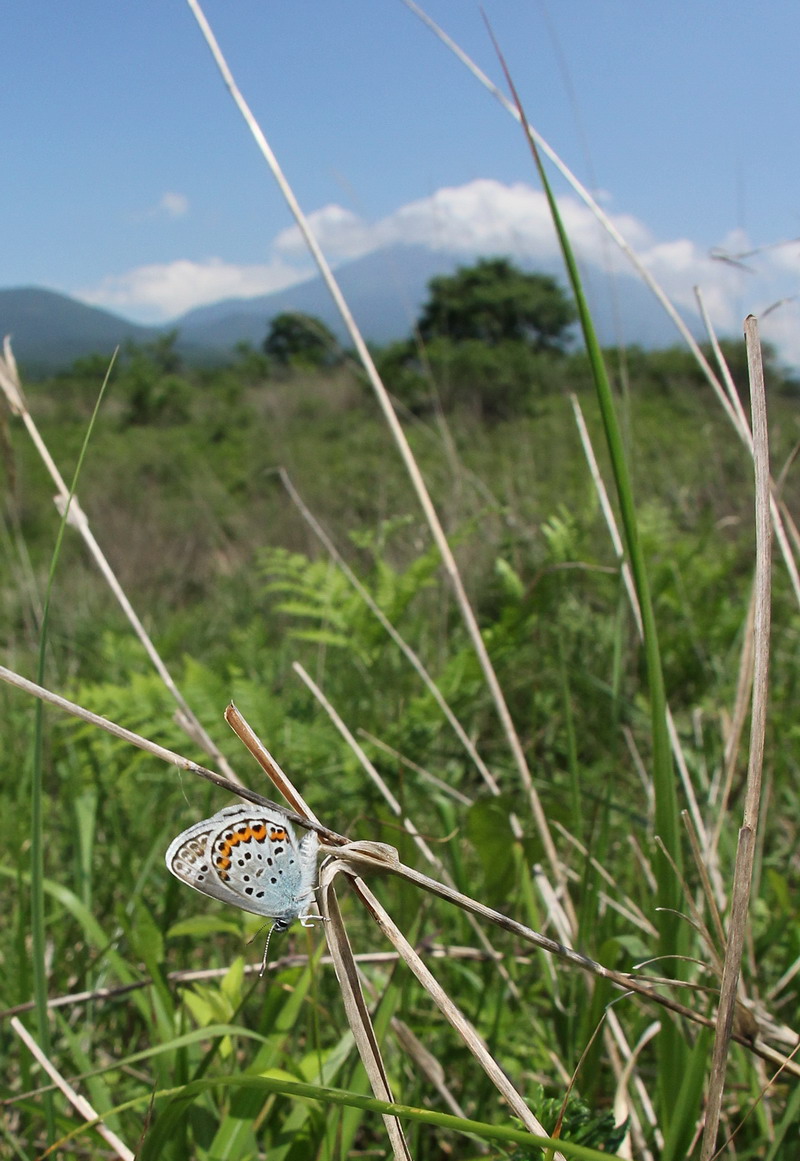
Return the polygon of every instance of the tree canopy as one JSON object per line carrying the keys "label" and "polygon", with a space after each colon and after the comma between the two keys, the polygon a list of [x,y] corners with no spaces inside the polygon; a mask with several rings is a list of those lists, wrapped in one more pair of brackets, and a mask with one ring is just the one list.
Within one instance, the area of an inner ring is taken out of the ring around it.
{"label": "tree canopy", "polygon": [[576,319],[575,307],[555,279],[548,275],[523,272],[506,257],[483,258],[448,275],[433,278],[428,285],[428,295],[417,322],[417,338],[394,344],[381,353],[380,368],[394,394],[417,414],[435,405],[447,410],[455,405],[468,406],[490,421],[523,412],[553,374],[553,362],[563,362],[571,325]]}
{"label": "tree canopy", "polygon": [[422,339],[446,338],[453,342],[476,340],[492,347],[507,341],[526,343],[539,351],[564,349],[568,329],[576,317],[575,309],[555,279],[548,275],[523,272],[505,257],[481,259],[471,266],[461,267],[454,274],[431,279],[428,296],[417,324]]}
{"label": "tree canopy", "polygon": [[300,312],[285,312],[273,317],[263,345],[263,352],[282,366],[297,364],[309,366],[324,366],[337,362],[342,355],[338,341],[327,325],[317,318]]}

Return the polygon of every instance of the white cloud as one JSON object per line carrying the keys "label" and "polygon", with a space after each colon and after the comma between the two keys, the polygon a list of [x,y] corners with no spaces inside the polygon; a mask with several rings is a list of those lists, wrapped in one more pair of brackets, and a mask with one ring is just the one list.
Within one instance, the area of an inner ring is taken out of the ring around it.
{"label": "white cloud", "polygon": [[[327,256],[333,261],[351,260],[377,249],[396,244],[415,244],[452,254],[499,253],[535,255],[543,260],[553,260],[559,252],[545,194],[521,182],[507,186],[492,179],[479,179],[460,187],[446,187],[427,197],[410,203],[371,225],[337,204],[325,207],[308,216],[315,234]],[[579,248],[590,240],[596,248],[601,235],[594,215],[576,198],[569,196],[559,199],[559,206],[574,245]],[[620,215],[614,221],[632,245],[640,246],[650,239],[647,230],[631,216]],[[277,251],[293,256],[304,248],[299,228],[291,226],[276,237],[274,244]]]}
{"label": "white cloud", "polygon": [[[476,254],[507,254],[519,260],[552,268],[559,259],[558,246],[544,193],[524,183],[506,184],[483,178],[459,187],[445,188],[403,206],[372,224],[337,204],[326,205],[310,215],[311,227],[333,266],[394,244],[414,244],[467,259]],[[740,333],[742,318],[796,292],[800,243],[766,249],[747,259],[748,272],[714,258],[688,238],[656,239],[646,225],[631,215],[613,213],[608,195],[604,196],[605,210],[620,233],[677,306],[696,311],[694,287],[699,285],[714,325],[723,333]],[[101,285],[81,295],[84,300],[149,321],[163,321],[190,308],[228,297],[246,297],[268,293],[309,277],[310,269],[300,231],[294,226],[279,233],[273,240],[268,261],[259,265],[235,265],[216,258],[203,262],[180,261],[144,267],[105,280]],[[585,270],[593,274],[637,277],[629,261],[603,230],[592,212],[572,194],[559,197],[559,207],[573,246]],[[782,358],[800,365],[800,306],[785,305],[764,319],[764,334],[779,344]],[[753,249],[745,233],[737,230],[721,241],[720,252],[734,254]],[[178,214],[187,206],[181,194],[165,194],[160,203],[163,212]]]}
{"label": "white cloud", "polygon": [[182,217],[188,212],[189,204],[188,198],[184,195],[176,192],[166,191],[158,203],[157,212],[162,213],[169,217],[174,218]]}
{"label": "white cloud", "polygon": [[163,322],[197,306],[228,298],[257,296],[284,288],[307,277],[308,272],[287,265],[279,259],[260,265],[237,265],[213,257],[203,262],[184,260],[138,267],[121,275],[107,277],[97,287],[78,292],[78,297],[90,304],[118,312],[143,322]]}
{"label": "white cloud", "polygon": [[[370,228],[356,215],[340,206],[332,204],[307,215],[311,230],[329,261],[350,260],[377,248]],[[291,259],[306,256],[307,252],[305,242],[298,227],[294,225],[283,230],[273,239],[273,249],[279,254]]]}
{"label": "white cloud", "polygon": [[189,212],[189,200],[187,196],[175,191],[165,191],[156,203],[144,209],[133,212],[130,216],[130,220],[137,222],[142,222],[155,219],[175,219],[183,217]]}

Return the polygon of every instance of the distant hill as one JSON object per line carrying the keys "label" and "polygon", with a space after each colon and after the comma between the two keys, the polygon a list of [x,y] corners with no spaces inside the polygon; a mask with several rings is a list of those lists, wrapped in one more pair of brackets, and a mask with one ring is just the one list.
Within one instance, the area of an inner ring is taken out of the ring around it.
{"label": "distant hill", "polygon": [[[39,288],[0,289],[0,336],[11,333],[15,355],[28,375],[47,374],[91,353],[110,354],[117,344],[148,342],[168,330],[179,330],[178,348],[189,362],[213,362],[225,359],[242,340],[260,347],[272,318],[283,311],[297,310],[320,318],[347,345],[344,328],[322,279],[316,276],[290,288],[264,296],[224,300],[192,310],[162,327],[138,325],[109,312],[81,303],[62,294]],[[381,345],[407,336],[426,296],[429,279],[474,261],[475,256],[435,252],[421,246],[396,246],[376,252],[338,268],[336,274],[351,309],[368,342]],[[585,274],[596,326],[603,344],[636,343],[646,348],[669,346],[679,341],[674,328],[648,291],[634,277],[618,276],[613,282],[595,267]],[[563,278],[561,269],[517,261],[519,265]],[[689,315],[686,322],[699,334],[697,319]]]}
{"label": "distant hill", "polygon": [[137,325],[111,313],[79,302],[65,295],[41,288],[26,287],[0,290],[0,336],[10,335],[15,358],[28,374],[46,373],[68,365],[78,358],[95,352],[110,355],[116,346],[128,340],[143,342],[150,340],[159,333],[159,329]]}

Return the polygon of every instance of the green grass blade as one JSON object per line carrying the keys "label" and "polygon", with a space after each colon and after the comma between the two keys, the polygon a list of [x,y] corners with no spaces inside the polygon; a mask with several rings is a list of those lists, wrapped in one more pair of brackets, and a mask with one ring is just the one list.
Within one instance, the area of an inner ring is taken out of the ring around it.
{"label": "green grass blade", "polygon": [[[37,1026],[37,1038],[43,1052],[49,1056],[50,1044],[47,997],[44,831],[43,740],[43,702],[37,701],[35,708],[33,758],[31,784],[31,874],[30,891],[33,985]],[[70,487],[68,504],[60,523],[51,560],[45,594],[39,644],[36,679],[38,684],[44,685],[49,612],[56,571],[67,522],[69,504],[73,499],[81,469],[113,364],[112,359],[99,393],[86,433]],[[45,1105],[48,1139],[53,1140],[55,1130],[52,1103],[47,1099]]]}
{"label": "green grass blade", "polygon": [[387,1102],[336,1089],[290,1081],[282,1077],[231,1076],[194,1082],[170,1093],[160,1093],[157,1097],[170,1097],[169,1103],[163,1108],[138,1153],[139,1161],[150,1161],[160,1156],[195,1100],[204,1093],[215,1088],[249,1088],[264,1094],[277,1093],[300,1100],[317,1101],[327,1104],[360,1109],[382,1115],[392,1115],[411,1121],[435,1126],[450,1132],[471,1135],[482,1140],[527,1146],[552,1147],[576,1161],[607,1161],[613,1155],[580,1145],[538,1136],[510,1125],[494,1125],[416,1107]]}
{"label": "green grass blade", "polygon": [[[656,624],[646,564],[640,542],[632,482],[611,386],[572,248],[551,187],[532,136],[528,134],[529,143],[543,185],[574,295],[606,438],[622,521],[627,556],[630,564],[642,617],[649,692],[652,735],[656,830],[679,870],[682,865],[679,837],[679,815],[666,713],[666,699]],[[672,870],[663,858],[657,857],[655,861],[658,873],[660,904],[665,907],[677,907],[679,903],[679,885]],[[675,952],[676,918],[661,914],[663,953]],[[519,107],[523,125],[528,125],[521,107]],[[513,86],[507,72],[508,83]]]}
{"label": "green grass blade", "polygon": [[[677,912],[681,905],[680,883],[674,871],[682,868],[678,805],[667,719],[667,706],[660,650],[646,564],[640,541],[633,488],[622,433],[607,372],[572,247],[536,145],[512,81],[501,57],[505,74],[520,115],[554,223],[575,301],[601,416],[617,494],[626,551],[641,613],[649,695],[653,784],[655,804],[655,828],[667,851],[656,849],[653,861],[657,882],[659,909],[654,917],[659,927],[659,950],[662,955],[681,954],[686,943]],[[671,1124],[677,1103],[668,1078],[685,1073],[687,1049],[674,1022],[665,1021],[659,1041],[660,1056],[659,1081],[662,1119]]]}

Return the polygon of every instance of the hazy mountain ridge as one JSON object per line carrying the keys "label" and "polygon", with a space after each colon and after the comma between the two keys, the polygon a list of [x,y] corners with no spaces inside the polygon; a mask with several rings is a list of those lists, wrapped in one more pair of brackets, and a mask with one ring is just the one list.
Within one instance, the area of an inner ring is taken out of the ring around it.
{"label": "hazy mountain ridge", "polygon": [[16,359],[30,373],[49,371],[69,364],[76,359],[96,352],[109,356],[117,345],[130,341],[141,343],[151,340],[160,333],[160,328],[139,325],[105,310],[87,305],[64,294],[40,287],[0,289],[0,332],[10,337]]}
{"label": "hazy mountain ridge", "polygon": [[[297,310],[321,318],[343,342],[347,343],[343,325],[323,280],[317,276],[287,289],[254,298],[224,300],[192,310],[161,326],[144,326],[50,290],[33,287],[0,290],[0,332],[11,335],[15,356],[29,374],[45,373],[68,365],[77,358],[96,352],[109,355],[118,344],[147,342],[169,330],[179,330],[178,347],[189,361],[216,361],[227,357],[240,341],[259,346],[266,335],[271,318],[284,311]],[[340,266],[335,274],[365,338],[378,346],[407,336],[426,296],[429,279],[474,261],[472,256],[433,251],[423,246],[393,246]],[[633,277],[606,278],[599,270],[588,271],[587,283],[596,326],[603,344],[636,343],[645,347],[667,346],[679,341],[676,331],[648,291]],[[553,274],[563,282],[561,269],[517,261],[523,268]],[[622,320],[623,333],[618,333],[618,320]],[[696,318],[687,320],[695,331]]]}

